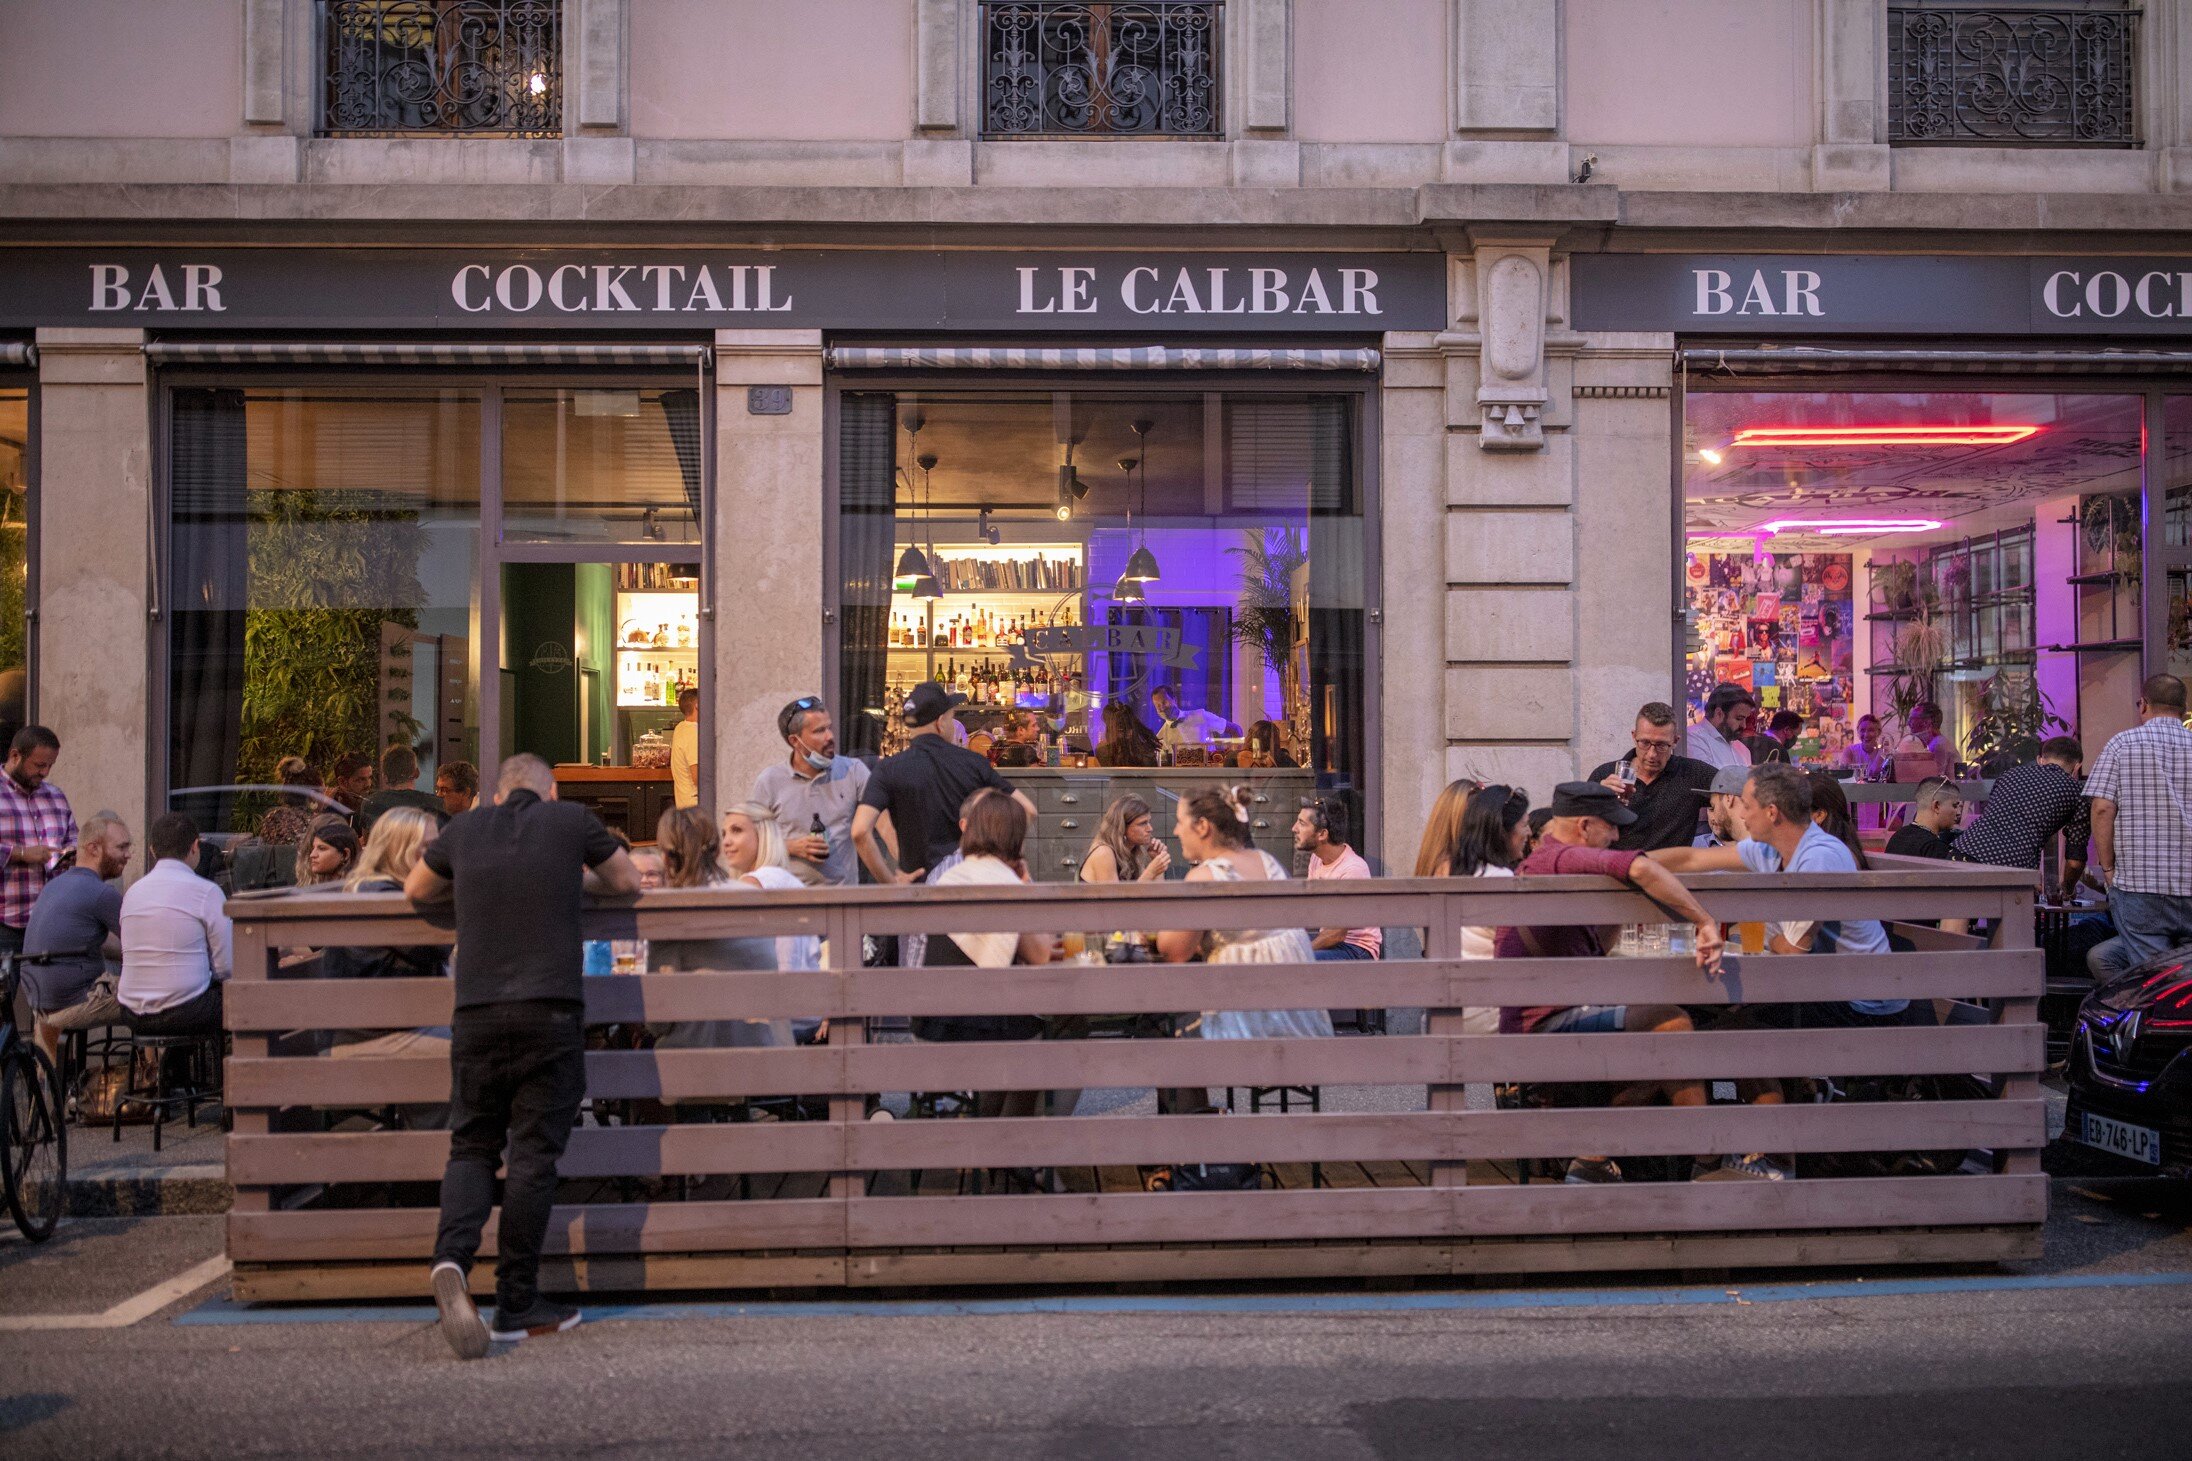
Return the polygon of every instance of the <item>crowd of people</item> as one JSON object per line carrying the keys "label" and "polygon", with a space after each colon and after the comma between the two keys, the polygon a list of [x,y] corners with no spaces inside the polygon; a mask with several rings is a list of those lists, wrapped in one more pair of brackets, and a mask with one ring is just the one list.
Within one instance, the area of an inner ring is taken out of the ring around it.
{"label": "crowd of people", "polygon": [[[721,814],[693,805],[664,811],[651,845],[631,849],[583,806],[558,802],[551,767],[527,753],[505,758],[486,802],[470,766],[444,764],[427,792],[410,748],[337,760],[325,782],[301,760],[282,764],[285,799],[260,818],[254,841],[289,850],[295,884],[455,902],[456,946],[292,950],[282,970],[343,979],[452,977],[456,1016],[447,1028],[325,1032],[328,1057],[427,1053],[451,1060],[451,1103],[405,1111],[408,1122],[452,1131],[434,1287],[458,1351],[573,1323],[574,1313],[537,1292],[537,1264],[559,1158],[584,1096],[583,980],[588,972],[813,969],[821,963],[813,936],[657,939],[635,952],[581,943],[580,892],[633,893],[648,887],[779,891],[860,883],[1006,888],[1031,881],[1025,853],[1035,810],[1026,793],[952,733],[961,697],[925,682],[901,706],[906,748],[872,765],[840,754],[828,706],[807,695],[780,712],[781,752]],[[1634,887],[1686,933],[1668,944],[1711,972],[1726,958],[1727,930],[1698,903],[1682,876],[1717,871],[1850,873],[1869,865],[1840,777],[1750,747],[1744,705],[1717,691],[1683,754],[1681,717],[1660,702],[1639,709],[1628,749],[1534,808],[1525,788],[1460,779],[1437,796],[1423,832],[1415,876],[1492,879],[1595,873]],[[136,846],[122,819],[102,810],[78,824],[53,775],[61,744],[49,729],[28,726],[10,744],[0,785],[0,949],[20,954],[40,1043],[108,1024],[160,1035],[217,1035],[234,952],[212,848],[184,813],[151,820],[143,875],[121,887]],[[1923,781],[1883,853],[2039,868],[2047,845],[2065,838],[2064,886],[2095,874],[2112,896],[2116,938],[2094,957],[2099,972],[2192,942],[2192,746],[2182,681],[2158,675],[2142,687],[2139,725],[2112,738],[2090,768],[2076,739],[2053,738],[1998,774],[1982,814],[1968,826],[1956,781]],[[1142,796],[1122,794],[1104,809],[1078,869],[1082,882],[1263,883],[1292,875],[1253,840],[1246,789],[1211,784],[1178,796],[1166,828]],[[1168,962],[1299,964],[1384,958],[1386,929],[1339,926],[1236,931],[1156,930],[1140,956]],[[1469,1010],[1465,1029],[1552,1034],[1693,1030],[1700,1016],[1677,1005],[1644,1003]],[[941,969],[1040,966],[1067,955],[1064,936],[973,932],[909,940],[879,960]],[[1321,795],[1301,806],[1291,831],[1309,881],[1371,879],[1342,798]],[[1614,929],[1511,925],[1461,929],[1462,954],[1481,959],[1604,957],[1614,952]],[[1930,1012],[1899,998],[1731,1008],[1720,1022],[1734,1027],[1875,1028],[1922,1020]],[[784,1046],[825,1034],[821,1020],[715,1020],[658,1022],[632,1037],[664,1049]],[[1212,1009],[1178,1015],[1162,1032],[1211,1039],[1332,1036],[1327,1009]],[[1766,953],[1887,952],[1894,939],[1875,919],[1770,923],[1755,946]],[[464,1291],[507,1148],[495,1323],[491,1331]],[[912,1029],[922,1041],[1019,1040],[1063,1033],[1030,1016],[923,1017]],[[1778,1181],[1789,1166],[1770,1152],[1701,1153],[1697,1177]],[[1703,1082],[1664,1079],[1617,1087],[1614,1103],[1703,1104]],[[977,1115],[1036,1115],[1042,1092],[984,1094]],[[1622,1180],[1613,1156],[1578,1154],[1564,1174],[1576,1183]],[[1166,1110],[1209,1110],[1208,1092],[1163,1092]],[[1775,1082],[1741,1082],[1741,1099],[1769,1104],[1785,1097]],[[1106,740],[1138,744],[1147,729],[1117,721]],[[1877,731],[1850,750],[1877,755]]]}

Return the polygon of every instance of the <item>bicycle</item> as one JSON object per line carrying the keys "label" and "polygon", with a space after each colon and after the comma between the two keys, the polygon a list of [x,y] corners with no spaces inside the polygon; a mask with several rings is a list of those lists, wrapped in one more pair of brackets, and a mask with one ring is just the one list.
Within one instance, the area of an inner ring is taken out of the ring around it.
{"label": "bicycle", "polygon": [[58,1224],[66,1195],[66,1134],[60,1082],[53,1065],[42,1050],[20,1036],[13,1020],[20,975],[18,955],[0,956],[0,1188],[15,1223],[26,1239],[38,1243],[50,1238]]}

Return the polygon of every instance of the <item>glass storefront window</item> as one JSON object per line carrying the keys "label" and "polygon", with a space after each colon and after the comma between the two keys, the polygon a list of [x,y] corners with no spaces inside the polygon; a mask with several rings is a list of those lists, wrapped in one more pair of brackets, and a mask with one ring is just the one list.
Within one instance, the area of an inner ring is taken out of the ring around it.
{"label": "glass storefront window", "polygon": [[[1945,768],[1986,766],[2028,750],[2032,738],[2072,732],[2093,748],[2128,724],[2141,670],[2140,505],[2143,399],[2129,395],[1916,389],[1910,391],[1722,390],[1692,392],[1685,401],[1685,581],[1691,626],[1687,692],[1693,720],[1715,684],[1734,681],[1756,692],[1762,733],[1777,711],[1797,713],[1796,760],[1884,768],[1880,754],[1930,756]],[[1908,724],[1921,702],[1941,709],[1941,742],[1922,751]],[[1848,750],[1865,713],[1884,723],[1880,750],[1866,755]]]}
{"label": "glass storefront window", "polygon": [[502,402],[503,535],[510,541],[699,544],[701,487],[699,392],[688,388],[569,388],[508,391]]}
{"label": "glass storefront window", "polygon": [[28,617],[27,612],[28,516],[29,508],[28,391],[0,389],[0,735],[10,740],[27,718]]}
{"label": "glass storefront window", "polygon": [[220,788],[277,785],[289,757],[328,779],[343,756],[377,757],[394,744],[417,751],[420,787],[431,787],[439,766],[479,760],[476,665],[480,499],[480,397],[476,391],[359,388],[235,389],[186,387],[172,392],[169,782],[174,803],[211,832],[252,833],[276,798]]}
{"label": "glass storefront window", "polygon": [[[1287,773],[1289,791],[1361,791],[1365,758],[1364,536],[1353,395],[967,390],[847,393],[839,400],[839,561],[843,581],[840,733],[852,751],[888,753],[903,743],[895,712],[914,683],[936,678],[972,698],[959,719],[970,743],[1010,771],[1169,768],[1189,781],[1249,772]],[[1281,854],[1293,803],[1264,831]],[[1076,864],[1086,836],[1058,852]]]}

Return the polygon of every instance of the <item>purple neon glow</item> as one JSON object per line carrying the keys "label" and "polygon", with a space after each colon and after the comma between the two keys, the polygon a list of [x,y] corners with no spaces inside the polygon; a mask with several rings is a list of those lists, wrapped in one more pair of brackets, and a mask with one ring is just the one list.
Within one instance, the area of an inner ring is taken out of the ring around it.
{"label": "purple neon glow", "polygon": [[1754,530],[1761,535],[1770,535],[1788,531],[1798,531],[1830,536],[1839,535],[1868,535],[1881,533],[1933,531],[1942,527],[1943,523],[1937,520],[1913,518],[1901,519],[1832,519],[1799,518],[1774,520]]}

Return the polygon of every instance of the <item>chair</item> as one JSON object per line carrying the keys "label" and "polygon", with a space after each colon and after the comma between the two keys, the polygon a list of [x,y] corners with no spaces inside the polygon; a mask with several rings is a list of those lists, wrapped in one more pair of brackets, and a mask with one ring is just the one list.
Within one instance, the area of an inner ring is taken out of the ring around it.
{"label": "chair", "polygon": [[[218,1102],[220,1057],[224,1034],[159,1036],[132,1033],[128,1083],[115,1102],[111,1136],[118,1144],[125,1111],[134,1106],[149,1108],[153,1118],[153,1152],[161,1151],[164,1125],[177,1107],[182,1108],[188,1125],[194,1129],[197,1105]],[[182,1055],[182,1084],[171,1087],[169,1076],[171,1055]],[[142,1083],[144,1076],[136,1054],[147,1051],[153,1052],[149,1090]]]}
{"label": "chair", "polygon": [[[1260,1114],[1266,1102],[1275,1101],[1280,1114],[1288,1114],[1295,1099],[1304,1102],[1311,1113],[1321,1113],[1321,1087],[1313,1085],[1303,1086],[1283,1086],[1246,1088],[1250,1114]],[[1325,1184],[1321,1162],[1311,1162],[1310,1169],[1312,1188],[1323,1188]],[[1230,1113],[1237,1109],[1235,1088],[1229,1086],[1226,1090],[1226,1110]]]}

